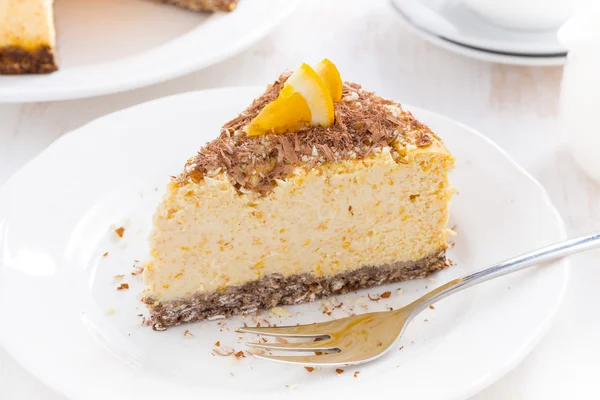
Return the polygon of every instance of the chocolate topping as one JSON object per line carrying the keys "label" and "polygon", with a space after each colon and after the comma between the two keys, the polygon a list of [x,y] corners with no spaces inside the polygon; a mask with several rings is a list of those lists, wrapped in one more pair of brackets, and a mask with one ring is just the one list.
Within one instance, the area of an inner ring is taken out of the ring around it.
{"label": "chocolate topping", "polygon": [[295,167],[304,166],[308,169],[329,162],[352,159],[363,159],[379,149],[389,146],[394,160],[399,157],[398,149],[408,145],[423,147],[431,145],[435,136],[428,127],[417,121],[409,112],[403,111],[398,103],[384,99],[362,89],[359,84],[344,82],[342,101],[335,103],[335,121],[332,127],[310,126],[296,132],[248,137],[243,128],[260,112],[265,105],[276,99],[290,73],[284,73],[241,114],[224,125],[218,138],[206,144],[195,157],[188,160],[185,170],[176,180],[181,186],[190,181],[198,182],[206,175],[213,175],[222,171],[229,177],[236,188],[242,191],[249,190],[264,194],[274,188],[276,179],[283,179],[292,173]]}

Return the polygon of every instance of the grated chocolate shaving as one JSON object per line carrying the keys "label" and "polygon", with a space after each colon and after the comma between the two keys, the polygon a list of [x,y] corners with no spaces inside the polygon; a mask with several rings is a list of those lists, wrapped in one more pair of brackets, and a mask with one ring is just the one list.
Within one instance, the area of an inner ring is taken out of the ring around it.
{"label": "grated chocolate shaving", "polygon": [[403,111],[398,103],[380,98],[373,93],[363,90],[359,84],[344,82],[342,101],[334,104],[335,121],[332,127],[309,126],[294,132],[248,137],[242,129],[268,104],[276,98],[291,72],[283,74],[243,112],[222,127],[219,137],[203,146],[197,155],[188,160],[183,173],[174,180],[182,186],[191,181],[197,183],[207,176],[213,176],[223,171],[240,192],[251,191],[264,195],[272,190],[276,183],[276,179],[284,179],[292,173],[295,167],[302,166],[308,169],[330,162],[352,159],[363,159],[378,149],[389,146],[395,159],[398,155],[393,145],[397,141],[404,145],[410,144],[422,147],[432,144],[435,136],[426,126],[418,122],[409,112]]}

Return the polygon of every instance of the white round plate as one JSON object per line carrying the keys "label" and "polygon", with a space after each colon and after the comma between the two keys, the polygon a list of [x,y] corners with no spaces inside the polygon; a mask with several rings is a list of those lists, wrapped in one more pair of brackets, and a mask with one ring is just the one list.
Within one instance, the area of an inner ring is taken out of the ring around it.
{"label": "white round plate", "polygon": [[[457,264],[427,279],[380,287],[338,297],[345,305],[329,317],[322,312],[323,302],[288,307],[289,316],[264,314],[191,324],[157,332],[140,324],[145,310],[137,297],[144,285],[129,272],[146,257],[151,218],[168,180],[202,144],[216,135],[221,124],[248,105],[261,89],[241,88],[188,93],[146,103],[99,119],[63,137],[14,175],[0,190],[0,314],[4,323],[0,332],[0,343],[27,369],[51,387],[72,399],[105,400],[184,398],[254,398],[269,399],[317,397],[322,398],[386,398],[393,390],[407,399],[460,399],[473,394],[503,375],[525,357],[549,327],[565,291],[569,270],[564,262],[531,269],[491,281],[443,300],[417,317],[395,349],[377,361],[338,374],[327,368],[309,373],[302,367],[271,363],[246,354],[246,358],[212,355],[216,342],[235,351],[247,350],[234,328],[267,320],[278,325],[313,322],[346,315],[347,306],[361,313],[363,304],[371,311],[401,306],[448,280],[485,267],[494,262],[565,238],[562,222],[541,186],[488,139],[461,124],[424,110],[412,108],[416,116],[441,135],[458,160],[452,179],[459,191],[452,203],[451,225],[457,225],[456,245],[448,254]],[[390,290],[394,295],[377,303],[364,298]],[[121,225],[127,230],[119,240],[113,230]],[[129,282],[130,290],[116,291],[117,284]],[[123,280],[113,278],[124,273]]]}
{"label": "white round plate", "polygon": [[198,13],[155,1],[141,0],[62,0],[55,3],[58,47],[57,51],[59,70],[51,74],[31,75],[0,75],[0,102],[26,102],[62,100],[89,97],[119,92],[153,84],[177,77],[219,62],[245,49],[263,37],[295,9],[299,0],[241,0],[237,8],[231,13]]}
{"label": "white round plate", "polygon": [[438,35],[429,29],[431,27],[422,27],[406,15],[403,9],[399,8],[400,1],[396,0],[392,0],[392,4],[400,16],[399,21],[409,30],[418,36],[432,43],[449,51],[463,55],[467,57],[489,62],[503,64],[529,66],[555,66],[564,65],[566,61],[566,54],[554,55],[522,55],[515,53],[506,53],[474,47],[466,45],[450,40]]}
{"label": "white round plate", "polygon": [[447,40],[482,50],[518,55],[558,56],[566,54],[566,49],[559,42],[557,36],[558,26],[551,30],[535,31],[515,30],[501,27],[486,20],[470,9],[461,0],[391,0],[395,6],[399,10],[417,26]]}

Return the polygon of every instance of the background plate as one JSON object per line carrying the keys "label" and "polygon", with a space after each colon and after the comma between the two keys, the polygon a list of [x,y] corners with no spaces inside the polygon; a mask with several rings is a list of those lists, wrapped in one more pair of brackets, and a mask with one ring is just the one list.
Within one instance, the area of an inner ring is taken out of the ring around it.
{"label": "background plate", "polygon": [[128,90],[168,80],[219,62],[245,49],[263,37],[296,8],[299,0],[241,0],[236,10],[230,13],[199,13],[148,0],[57,0],[56,5],[56,16],[59,71],[45,75],[0,76],[0,102],[29,102],[62,100],[95,96]]}
{"label": "background plate", "polygon": [[404,27],[419,37],[449,51],[463,55],[472,58],[484,61],[503,64],[527,66],[553,66],[564,65],[566,61],[566,54],[556,55],[521,55],[514,53],[507,53],[468,46],[455,41],[450,40],[438,35],[429,29],[424,28],[413,21],[409,16],[405,14],[403,9],[399,7],[397,0],[392,0],[392,4],[397,12]]}
{"label": "background plate", "polygon": [[[252,358],[212,356],[215,341],[238,351],[245,349],[234,329],[245,323],[295,324],[343,316],[350,306],[360,313],[365,304],[370,311],[402,306],[436,286],[497,261],[564,238],[563,224],[542,188],[493,143],[471,129],[425,110],[411,108],[418,117],[441,135],[458,160],[452,179],[459,191],[452,203],[452,221],[459,234],[449,256],[458,264],[427,279],[396,284],[339,297],[334,301],[346,304],[330,317],[321,312],[327,301],[287,308],[289,316],[268,314],[192,324],[158,332],[140,325],[145,310],[136,297],[143,284],[129,272],[147,256],[146,240],[153,212],[170,175],[177,174],[188,156],[216,134],[221,124],[238,113],[261,91],[255,88],[194,92],[149,102],[99,119],[59,139],[0,188],[0,312],[5,322],[0,332],[0,343],[27,369],[48,385],[73,399],[93,400],[142,398],[155,400],[174,397],[245,396],[278,399],[284,394],[296,399],[312,396],[383,398],[394,390],[408,399],[461,399],[480,390],[516,365],[537,343],[550,324],[567,286],[568,269],[565,262],[534,268],[477,286],[444,300],[417,317],[395,349],[375,362],[347,370],[339,376],[328,368],[309,373],[299,366],[285,366]],[[364,298],[367,294],[376,295],[390,289],[391,298],[374,303]],[[118,273],[132,286],[128,291],[116,291]],[[113,231],[118,225],[126,228],[124,237],[119,241]]]}
{"label": "background plate", "polygon": [[500,27],[484,19],[474,12],[460,0],[391,0],[395,7],[420,28],[431,32],[436,35],[463,45],[490,51],[517,54],[528,56],[536,55],[540,56],[565,55],[567,50],[559,42],[557,36],[558,27],[551,30],[533,31],[517,30]]}

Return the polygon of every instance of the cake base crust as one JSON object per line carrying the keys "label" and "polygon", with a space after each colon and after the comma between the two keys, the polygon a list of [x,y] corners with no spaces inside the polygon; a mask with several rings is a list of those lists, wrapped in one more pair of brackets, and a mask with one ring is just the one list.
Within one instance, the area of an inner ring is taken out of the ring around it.
{"label": "cake base crust", "polygon": [[401,262],[376,266],[368,266],[355,270],[326,277],[317,277],[311,274],[294,275],[286,277],[276,274],[267,276],[240,286],[229,287],[221,291],[194,295],[187,298],[156,303],[150,296],[143,299],[150,311],[151,318],[148,322],[157,330],[187,322],[229,317],[233,315],[274,307],[278,305],[291,305],[309,302],[328,296],[344,294],[353,291],[380,285],[425,277],[431,273],[449,266],[444,249],[417,261]]}
{"label": "cake base crust", "polygon": [[29,50],[14,46],[9,46],[0,48],[0,74],[18,74],[41,73],[48,73],[56,71],[58,69],[54,59],[54,55],[52,49],[47,46],[42,46],[33,50]]}
{"label": "cake base crust", "polygon": [[184,8],[195,11],[223,11],[228,12],[232,11],[236,8],[238,0],[161,0],[162,2],[175,5],[179,7]]}

